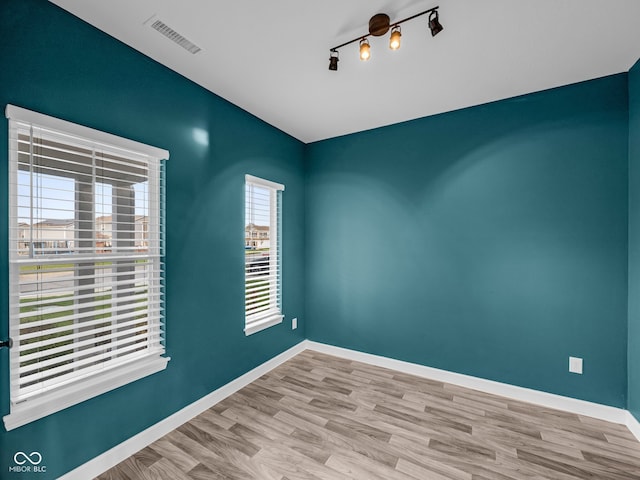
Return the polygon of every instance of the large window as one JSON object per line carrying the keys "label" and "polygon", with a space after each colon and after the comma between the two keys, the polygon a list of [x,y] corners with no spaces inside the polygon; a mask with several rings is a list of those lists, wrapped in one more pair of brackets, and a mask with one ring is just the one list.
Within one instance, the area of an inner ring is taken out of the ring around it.
{"label": "large window", "polygon": [[161,160],[167,158],[169,152],[9,105],[9,185],[10,335],[14,343],[10,352],[11,412],[4,418],[7,429],[11,429],[165,368],[163,328],[164,319],[163,238],[163,189]]}
{"label": "large window", "polygon": [[249,335],[281,322],[283,318],[281,306],[281,214],[283,185],[246,174],[245,185],[245,334]]}

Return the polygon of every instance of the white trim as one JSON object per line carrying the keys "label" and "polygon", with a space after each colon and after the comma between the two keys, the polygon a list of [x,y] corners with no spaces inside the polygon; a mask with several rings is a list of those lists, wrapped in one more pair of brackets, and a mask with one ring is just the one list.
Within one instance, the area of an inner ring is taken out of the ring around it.
{"label": "white trim", "polygon": [[294,357],[306,349],[306,339],[294,346],[200,399],[100,455],[62,476],[58,480],[84,480],[97,477],[106,471],[152,443],[188,421],[249,384],[278,366]]}
{"label": "white trim", "polygon": [[625,424],[630,431],[636,438],[640,442],[640,422],[631,412],[627,411],[627,416]]}
{"label": "white trim", "polygon": [[95,377],[79,381],[62,388],[54,390],[42,396],[11,407],[11,413],[3,417],[6,430],[11,430],[99,395],[165,369],[170,357],[153,356],[147,359],[138,359]]}
{"label": "white trim", "polygon": [[282,323],[284,316],[280,313],[273,315],[269,316],[257,322],[252,322],[246,327],[244,331],[246,336],[248,336],[268,328],[275,325]]}
{"label": "white trim", "polygon": [[284,191],[286,187],[282,184],[274,182],[258,177],[249,174],[245,174],[245,183],[250,183],[274,189],[278,191]]}
{"label": "white trim", "polygon": [[333,346],[316,342],[309,341],[307,345],[308,349],[348,359],[395,370],[405,373],[444,382],[546,407],[591,417],[619,424],[627,425],[627,411],[623,409],[572,398],[471,376],[447,371],[421,365]]}
{"label": "white trim", "polygon": [[102,143],[124,149],[151,156],[160,160],[165,160],[169,159],[169,151],[135,141],[60,119],[9,104],[7,104],[5,111],[6,118],[13,120],[37,125],[70,134],[89,138],[96,143]]}

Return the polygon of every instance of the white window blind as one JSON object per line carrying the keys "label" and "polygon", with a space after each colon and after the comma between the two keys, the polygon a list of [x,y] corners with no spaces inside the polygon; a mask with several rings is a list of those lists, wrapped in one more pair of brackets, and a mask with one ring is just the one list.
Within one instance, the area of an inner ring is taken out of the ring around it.
{"label": "white window blind", "polygon": [[245,183],[245,334],[249,335],[281,322],[283,317],[281,309],[281,265],[282,251],[281,238],[282,222],[281,217],[283,185],[246,174]]}
{"label": "white window blind", "polygon": [[7,426],[15,427],[164,368],[168,360],[164,355],[163,197],[162,160],[168,158],[168,152],[9,105],[9,181],[10,337],[14,340],[10,355],[11,414],[4,419]]}

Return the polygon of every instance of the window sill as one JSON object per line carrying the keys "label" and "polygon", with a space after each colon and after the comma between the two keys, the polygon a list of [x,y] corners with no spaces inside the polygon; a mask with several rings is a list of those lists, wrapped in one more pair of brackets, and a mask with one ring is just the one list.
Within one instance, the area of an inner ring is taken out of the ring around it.
{"label": "window sill", "polygon": [[278,324],[282,323],[284,316],[279,313],[277,314],[271,315],[260,320],[252,322],[247,326],[245,328],[245,335],[248,336],[270,327]]}
{"label": "window sill", "polygon": [[77,382],[68,386],[54,390],[39,397],[11,406],[11,413],[3,417],[6,430],[8,431],[67,408],[157,372],[164,370],[170,358],[159,356],[154,356],[123,365],[91,379]]}

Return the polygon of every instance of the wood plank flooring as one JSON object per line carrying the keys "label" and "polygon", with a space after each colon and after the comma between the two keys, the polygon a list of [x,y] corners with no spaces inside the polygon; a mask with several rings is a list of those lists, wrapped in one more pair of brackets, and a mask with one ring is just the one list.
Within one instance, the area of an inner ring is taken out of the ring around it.
{"label": "wood plank flooring", "polygon": [[591,418],[549,409],[307,350],[101,475],[97,480],[252,480],[571,480],[580,479],[619,480],[640,479],[640,445],[626,427]]}

